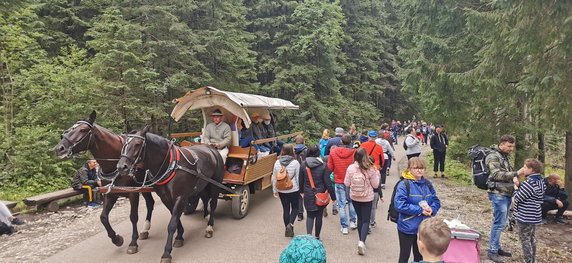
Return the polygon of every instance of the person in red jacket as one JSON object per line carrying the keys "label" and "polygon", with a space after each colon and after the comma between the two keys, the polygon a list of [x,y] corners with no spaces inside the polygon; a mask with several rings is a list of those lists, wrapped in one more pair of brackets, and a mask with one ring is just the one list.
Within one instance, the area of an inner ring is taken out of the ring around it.
{"label": "person in red jacket", "polygon": [[[349,197],[349,188],[345,186],[344,181],[347,169],[354,161],[353,154],[354,156],[355,149],[351,148],[351,136],[347,134],[344,134],[341,139],[342,145],[331,150],[328,160],[328,166],[329,170],[334,172],[335,193],[340,217],[341,229],[342,234],[346,235],[349,233],[348,228],[357,229],[357,222],[356,213]],[[349,208],[350,219],[349,226],[346,210],[346,201]]]}
{"label": "person in red jacket", "polygon": [[[364,148],[370,157],[371,156],[374,160],[374,166],[376,170],[381,177],[381,170],[384,166],[385,162],[384,154],[384,150],[382,146],[376,143],[376,139],[378,135],[376,131],[373,130],[368,133],[368,141],[361,144],[361,148]],[[385,184],[385,178],[381,178],[380,185],[374,186],[374,198],[372,202],[369,233],[372,228],[376,227],[376,216],[377,205],[380,198],[381,188],[381,183]]]}

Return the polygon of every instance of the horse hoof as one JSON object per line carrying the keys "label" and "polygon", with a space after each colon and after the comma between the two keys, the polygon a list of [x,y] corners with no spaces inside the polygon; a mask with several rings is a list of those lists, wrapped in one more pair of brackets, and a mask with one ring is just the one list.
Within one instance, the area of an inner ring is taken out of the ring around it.
{"label": "horse hoof", "polygon": [[129,246],[127,250],[127,254],[134,254],[138,252],[138,246]]}
{"label": "horse hoof", "polygon": [[116,239],[113,241],[113,245],[114,244],[118,247],[122,246],[124,241],[123,237],[119,235],[116,235]]}
{"label": "horse hoof", "polygon": [[160,262],[161,263],[171,263],[171,258],[162,258]]}
{"label": "horse hoof", "polygon": [[210,238],[212,237],[214,232],[214,228],[213,227],[209,225],[209,227],[208,225],[205,231],[205,238]]}
{"label": "horse hoof", "polygon": [[139,236],[140,241],[141,240],[145,240],[148,239],[149,235],[149,232],[141,232]]}
{"label": "horse hoof", "polygon": [[173,244],[173,247],[179,248],[177,247],[182,247],[184,243],[184,240],[180,240],[176,239]]}

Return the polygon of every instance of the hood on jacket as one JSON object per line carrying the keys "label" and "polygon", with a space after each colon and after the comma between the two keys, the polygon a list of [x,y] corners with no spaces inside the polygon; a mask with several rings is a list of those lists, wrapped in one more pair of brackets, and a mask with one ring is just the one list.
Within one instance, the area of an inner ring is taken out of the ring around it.
{"label": "hood on jacket", "polygon": [[333,150],[332,150],[331,154],[337,155],[339,157],[343,159],[352,158],[355,151],[356,150],[352,148],[348,148],[344,146],[341,146],[337,147]]}
{"label": "hood on jacket", "polygon": [[404,170],[402,173],[402,176],[404,179],[415,180],[415,178],[413,174],[408,170]]}
{"label": "hood on jacket", "polygon": [[307,149],[306,145],[302,144],[296,144],[294,147],[295,154],[296,153],[300,153],[306,149]]}
{"label": "hood on jacket", "polygon": [[289,155],[282,155],[284,156],[280,156],[280,164],[285,167],[289,165],[294,159],[295,158]]}
{"label": "hood on jacket", "polygon": [[305,161],[306,161],[306,163],[309,168],[313,168],[323,164],[325,162],[321,159],[316,157],[307,157]]}

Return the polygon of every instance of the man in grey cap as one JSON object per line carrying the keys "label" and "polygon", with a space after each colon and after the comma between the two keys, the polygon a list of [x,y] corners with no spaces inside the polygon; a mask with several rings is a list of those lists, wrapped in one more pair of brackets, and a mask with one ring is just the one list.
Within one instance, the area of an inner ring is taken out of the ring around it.
{"label": "man in grey cap", "polygon": [[324,155],[326,156],[330,154],[330,150],[332,146],[340,146],[342,145],[341,138],[344,133],[344,129],[340,127],[336,127],[338,128],[335,128],[335,137],[329,139],[329,140],[326,146],[325,147],[325,151]]}
{"label": "man in grey cap", "polygon": [[220,109],[215,109],[211,114],[213,122],[208,124],[205,128],[202,138],[202,143],[211,145],[216,148],[221,155],[224,163],[226,162],[226,158],[228,154],[228,147],[231,142],[231,131],[230,126],[226,123],[222,121],[223,115]]}

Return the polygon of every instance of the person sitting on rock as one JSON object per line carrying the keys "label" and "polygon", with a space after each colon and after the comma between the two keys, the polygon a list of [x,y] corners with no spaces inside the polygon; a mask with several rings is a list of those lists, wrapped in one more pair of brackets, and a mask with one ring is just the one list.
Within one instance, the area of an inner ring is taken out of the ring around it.
{"label": "person sitting on rock", "polygon": [[94,201],[94,193],[95,195],[96,199],[99,195],[93,192],[95,188],[102,185],[100,180],[97,176],[98,165],[97,161],[93,159],[87,160],[85,165],[80,168],[72,180],[72,189],[79,191],[85,191],[88,197],[87,206],[92,207],[96,207],[100,205]]}
{"label": "person sitting on rock", "polygon": [[547,214],[549,210],[558,209],[555,217],[554,222],[558,224],[568,224],[563,218],[563,214],[569,206],[569,202],[567,201],[568,195],[566,191],[559,175],[554,173],[544,179],[547,188],[544,195],[544,201],[542,205],[542,224],[547,224]]}

